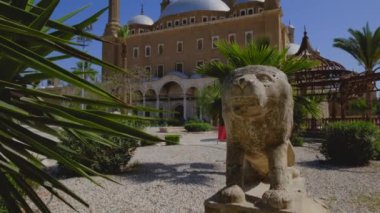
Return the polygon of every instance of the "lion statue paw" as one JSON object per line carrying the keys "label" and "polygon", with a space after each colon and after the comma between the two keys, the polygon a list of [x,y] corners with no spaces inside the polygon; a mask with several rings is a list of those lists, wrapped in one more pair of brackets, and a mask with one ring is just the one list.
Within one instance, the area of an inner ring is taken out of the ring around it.
{"label": "lion statue paw", "polygon": [[264,203],[269,206],[276,209],[284,209],[288,208],[291,200],[290,201],[290,197],[287,191],[283,190],[269,190],[265,192],[262,197]]}
{"label": "lion statue paw", "polygon": [[224,203],[242,203],[246,202],[245,195],[244,191],[237,185],[232,185],[234,186],[227,187],[221,190],[220,195],[221,201]]}

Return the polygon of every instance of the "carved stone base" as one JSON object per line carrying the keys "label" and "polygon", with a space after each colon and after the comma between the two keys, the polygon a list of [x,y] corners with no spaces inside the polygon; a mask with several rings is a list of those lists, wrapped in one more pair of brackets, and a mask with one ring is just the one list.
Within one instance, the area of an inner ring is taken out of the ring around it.
{"label": "carved stone base", "polygon": [[250,191],[245,194],[246,200],[245,202],[237,203],[222,203],[220,200],[220,196],[219,192],[212,196],[212,197],[205,201],[205,212],[208,213],[329,213],[328,207],[319,201],[315,199],[309,198],[306,193],[304,179],[302,178],[297,178],[292,181],[287,190],[290,194],[291,202],[289,208],[280,210],[272,209],[263,203],[261,197],[265,191],[269,190],[269,185],[262,183]]}

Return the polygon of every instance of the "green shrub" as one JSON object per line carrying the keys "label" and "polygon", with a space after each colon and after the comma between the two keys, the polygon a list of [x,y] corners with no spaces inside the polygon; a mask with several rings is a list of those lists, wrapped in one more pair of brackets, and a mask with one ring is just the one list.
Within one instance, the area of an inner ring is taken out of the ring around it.
{"label": "green shrub", "polygon": [[[74,157],[74,155],[69,157],[75,158],[79,162],[84,165],[98,172],[111,174],[123,172],[123,169],[127,164],[132,157],[135,150],[139,145],[147,144],[148,142],[144,141],[144,142],[135,139],[123,137],[110,136],[102,135],[101,137],[112,140],[117,146],[112,147],[106,146],[98,142],[92,141],[86,141],[85,145],[83,141],[78,141],[75,137],[71,136],[66,136],[66,138],[62,141],[62,145],[66,146],[79,154],[80,158]],[[137,121],[123,121],[123,124],[140,129],[147,127],[150,123],[146,121]],[[61,166],[65,175],[75,175]]]}
{"label": "green shrub", "polygon": [[304,139],[301,137],[298,136],[294,137],[291,141],[292,145],[296,147],[302,147],[304,143]]}
{"label": "green shrub", "polygon": [[146,128],[147,127],[151,126],[154,121],[140,120],[132,120],[128,121],[122,121],[123,124],[136,128],[142,130]]}
{"label": "green shrub", "polygon": [[167,145],[178,145],[180,142],[180,135],[167,135],[165,136],[166,144]]}
{"label": "green shrub", "polygon": [[118,146],[112,147],[106,146],[96,142],[92,141],[87,141],[87,145],[73,137],[68,137],[61,143],[64,145],[78,153],[82,158],[75,158],[74,155],[70,157],[72,157],[82,164],[93,169],[98,172],[114,174],[115,173],[119,173],[123,171],[123,167],[127,165],[133,154],[135,150],[138,145],[138,140],[128,138],[111,136],[113,137],[105,136],[101,136],[111,140]]}
{"label": "green shrub", "polygon": [[170,126],[181,126],[185,123],[183,121],[176,119],[171,119],[167,120],[167,125]]}
{"label": "green shrub", "polygon": [[326,159],[333,161],[331,162],[347,165],[363,165],[368,163],[374,157],[375,153],[375,143],[377,139],[378,135],[378,129],[374,124],[360,121],[351,123],[339,122],[333,123],[327,126],[324,130],[324,134],[325,140],[322,144],[321,153],[325,155]]}
{"label": "green shrub", "polygon": [[[135,150],[139,145],[145,143],[138,140],[130,138],[113,136],[102,135],[101,137],[111,140],[117,145],[112,147],[107,146],[95,141],[90,140],[84,141],[79,141],[73,136],[66,135],[61,144],[65,146],[79,154],[80,158],[74,157],[74,155],[69,157],[75,158],[79,162],[84,165],[96,171],[103,173],[109,174],[113,174],[123,172],[123,168],[127,165],[129,161],[132,157]],[[151,124],[149,121],[141,121],[133,120],[131,121],[119,121],[122,123],[129,126],[139,129],[143,129]],[[60,166],[61,170],[60,173],[64,175],[75,175],[70,171]]]}
{"label": "green shrub", "polygon": [[209,123],[201,122],[187,122],[184,127],[188,132],[200,132],[209,131],[213,128],[212,127]]}

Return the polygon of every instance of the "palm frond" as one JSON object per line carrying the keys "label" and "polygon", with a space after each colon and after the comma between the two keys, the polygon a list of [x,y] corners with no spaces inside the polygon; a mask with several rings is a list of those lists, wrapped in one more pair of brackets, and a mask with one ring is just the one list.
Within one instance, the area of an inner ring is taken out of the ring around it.
{"label": "palm frond", "polygon": [[[87,206],[86,202],[61,183],[42,170],[44,166],[35,155],[41,155],[58,161],[67,168],[87,178],[97,184],[90,176],[95,175],[110,179],[66,156],[76,156],[75,151],[64,146],[59,142],[67,140],[65,135],[69,135],[82,142],[85,147],[91,141],[110,147],[116,146],[114,142],[108,139],[100,137],[100,133],[134,139],[139,138],[155,141],[162,140],[130,126],[120,124],[119,120],[143,120],[143,118],[123,115],[117,116],[111,113],[76,109],[68,107],[62,103],[79,104],[88,104],[122,109],[151,110],[147,108],[129,106],[107,92],[54,63],[57,60],[70,57],[84,60],[86,64],[93,63],[116,72],[124,73],[124,70],[72,47],[77,44],[70,40],[75,36],[82,36],[100,41],[103,39],[82,30],[87,26],[95,21],[105,12],[107,8],[101,10],[83,21],[73,26],[65,25],[61,23],[87,7],[83,7],[55,21],[49,19],[60,0],[41,0],[36,3],[32,0],[21,0],[10,3],[0,0],[0,65],[2,69],[0,74],[0,195],[10,212],[33,212],[25,199],[25,195],[42,212],[51,212],[34,191],[28,181],[34,182],[47,190],[75,210],[73,206],[62,196],[61,192]],[[51,78],[60,79],[96,94],[96,98],[88,98],[53,94],[48,91],[33,89],[34,85],[40,81]],[[52,52],[57,53],[55,57],[48,57]]]}
{"label": "palm frond", "polygon": [[348,38],[335,38],[333,46],[343,50],[349,54],[359,62],[364,68],[366,72],[372,72],[376,69],[376,65],[380,62],[380,26],[373,32],[370,28],[368,22],[362,29],[361,31],[352,29],[347,30],[351,36]]}
{"label": "palm frond", "polygon": [[220,82],[223,82],[226,76],[227,77],[236,67],[231,64],[225,64],[219,61],[211,61],[211,62],[204,64],[196,69],[196,72],[199,74],[212,77],[219,79]]}

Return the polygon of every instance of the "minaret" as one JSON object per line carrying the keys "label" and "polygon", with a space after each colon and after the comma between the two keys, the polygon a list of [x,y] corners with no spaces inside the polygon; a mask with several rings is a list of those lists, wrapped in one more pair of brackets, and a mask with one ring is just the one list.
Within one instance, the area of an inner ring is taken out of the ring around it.
{"label": "minaret", "polygon": [[265,0],[264,7],[265,10],[271,10],[280,8],[280,0]]}
{"label": "minaret", "polygon": [[120,28],[120,0],[109,0],[109,12],[108,23],[107,23],[105,31],[104,36],[112,36],[116,37],[118,29]]}
{"label": "minaret", "polygon": [[[104,34],[102,38],[106,41],[109,41],[107,42],[103,42],[102,47],[102,59],[107,62],[117,66],[121,65],[120,61],[121,50],[120,45],[116,44],[118,40],[117,37],[117,33],[120,28],[120,0],[109,0],[109,11],[108,22],[106,25]],[[102,72],[102,77],[103,81],[108,79],[109,75],[109,70],[103,67]]]}
{"label": "minaret", "polygon": [[290,22],[289,20],[288,31],[288,35],[289,41],[290,43],[294,43],[295,28]]}
{"label": "minaret", "polygon": [[161,5],[160,3],[161,7],[161,14],[165,8],[171,3],[170,0],[162,0]]}

